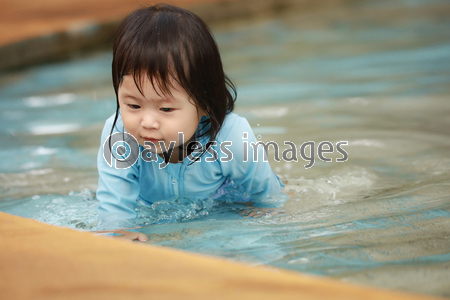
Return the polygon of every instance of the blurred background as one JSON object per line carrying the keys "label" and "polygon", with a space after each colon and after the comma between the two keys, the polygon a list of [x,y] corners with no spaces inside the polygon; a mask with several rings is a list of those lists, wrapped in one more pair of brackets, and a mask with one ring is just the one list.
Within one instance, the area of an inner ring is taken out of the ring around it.
{"label": "blurred background", "polygon": [[[136,8],[159,3],[158,1],[132,0],[128,1],[112,0],[83,0],[79,1],[57,0],[45,0],[41,2],[2,0],[0,4],[2,8],[0,15],[0,70],[4,69],[24,66],[62,58],[74,57],[82,52],[101,49],[106,49],[111,46],[112,37],[121,19]],[[325,6],[334,7],[343,2],[348,2],[352,0],[324,0],[319,2],[307,0],[266,0],[262,1],[250,0],[240,2],[235,0],[179,0],[163,2],[165,3],[186,8],[196,13],[210,25],[222,22],[273,14],[299,7],[302,11]]]}
{"label": "blurred background", "polygon": [[[287,162],[270,161],[272,168],[286,183],[286,191],[294,194],[276,215],[244,219],[245,208],[229,201],[225,204],[179,202],[139,208],[138,223],[149,236],[149,243],[230,258],[257,265],[264,264],[383,287],[449,297],[450,240],[450,2],[442,0],[220,0],[168,2],[193,10],[210,25],[220,49],[225,70],[238,87],[237,113],[247,118],[260,140],[276,142],[282,147],[284,141],[292,141],[299,148],[303,142],[347,141],[348,162],[336,163],[339,153],[330,154],[331,164],[317,160],[312,168],[303,168],[309,161]],[[97,185],[96,157],[105,120],[115,112],[115,98],[111,80],[112,38],[121,19],[135,8],[153,3],[133,0],[25,1],[0,0],[0,166],[0,211],[32,218],[55,225],[88,230],[95,227],[97,218],[95,192]]]}

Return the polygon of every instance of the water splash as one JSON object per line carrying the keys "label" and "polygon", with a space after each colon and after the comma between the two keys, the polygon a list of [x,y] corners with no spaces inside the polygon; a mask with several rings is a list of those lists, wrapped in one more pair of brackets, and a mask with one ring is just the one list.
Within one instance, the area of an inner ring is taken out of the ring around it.
{"label": "water splash", "polygon": [[[68,195],[36,195],[23,199],[15,199],[2,202],[0,209],[3,211],[58,226],[84,230],[103,230],[162,224],[177,223],[197,219],[207,216],[221,205],[249,203],[251,199],[250,195],[245,192],[243,187],[229,180],[214,194],[204,199],[198,199],[194,197],[180,197],[176,199],[158,201],[150,205],[139,200],[136,209],[137,219],[100,223],[98,216],[98,203],[95,192],[86,188],[79,192],[70,191]],[[287,200],[287,196],[283,194],[278,196],[273,196],[258,202],[258,204],[272,207],[281,205]]]}
{"label": "water splash", "polygon": [[136,209],[138,216],[135,221],[136,225],[144,225],[144,226],[156,224],[163,224],[179,222],[190,220],[202,217],[208,215],[219,204],[211,197],[204,199],[193,199],[185,197],[181,197],[173,201],[159,201],[154,203],[150,206],[142,202],[138,202],[138,206]]}

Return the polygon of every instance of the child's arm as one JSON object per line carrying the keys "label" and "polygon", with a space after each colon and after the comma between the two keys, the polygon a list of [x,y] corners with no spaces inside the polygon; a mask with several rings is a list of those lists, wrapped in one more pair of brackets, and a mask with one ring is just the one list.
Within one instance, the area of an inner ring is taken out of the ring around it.
{"label": "child's arm", "polygon": [[[101,224],[107,227],[120,228],[115,226],[129,219],[133,219],[137,216],[135,209],[137,206],[137,199],[139,195],[140,189],[138,177],[138,168],[136,164],[126,169],[116,169],[114,161],[110,167],[104,159],[103,150],[103,146],[110,134],[113,118],[113,116],[106,121],[101,138],[101,144],[97,158],[97,164],[99,175],[99,179],[96,197],[99,202],[99,206],[98,211]],[[123,126],[119,118],[116,127],[120,129]]]}
{"label": "child's arm", "polygon": [[[243,187],[245,192],[249,194],[254,202],[254,206],[259,207],[272,207],[281,206],[287,198],[287,195],[282,194],[281,190],[285,187],[281,181],[272,170],[269,162],[264,161],[264,148],[261,146],[257,147],[257,155],[256,157],[251,143],[256,143],[258,142],[249,124],[245,118],[237,116],[227,136],[224,140],[232,143],[228,148],[233,154],[233,159],[228,162],[221,162],[223,175],[227,176],[236,183]],[[273,201],[270,196],[283,195]],[[244,133],[247,133],[247,138],[244,138]],[[247,142],[246,149],[243,142]],[[246,155],[247,161],[243,161]]]}

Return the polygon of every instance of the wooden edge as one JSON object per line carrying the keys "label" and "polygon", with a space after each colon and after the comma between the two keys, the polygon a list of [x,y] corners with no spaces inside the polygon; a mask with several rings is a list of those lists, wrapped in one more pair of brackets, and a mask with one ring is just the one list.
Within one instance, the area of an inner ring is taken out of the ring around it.
{"label": "wooden edge", "polygon": [[384,290],[344,283],[331,279],[312,276],[269,267],[253,267],[223,259],[190,253],[169,248],[97,236],[93,234],[54,226],[0,212],[0,286],[4,299],[146,299],[150,298],[179,299],[229,299],[233,298],[258,299],[379,299],[388,300],[438,299],[438,298]]}

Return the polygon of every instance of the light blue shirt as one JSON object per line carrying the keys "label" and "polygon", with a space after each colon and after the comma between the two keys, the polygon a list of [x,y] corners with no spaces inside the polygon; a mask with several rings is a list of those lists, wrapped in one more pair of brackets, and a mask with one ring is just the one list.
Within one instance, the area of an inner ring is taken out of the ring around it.
{"label": "light blue shirt", "polygon": [[[216,139],[217,145],[212,147],[219,156],[212,162],[205,161],[207,157],[214,157],[207,151],[200,160],[193,163],[186,157],[182,163],[170,163],[164,168],[160,168],[163,159],[157,155],[158,161],[145,161],[140,155],[136,163],[127,169],[117,169],[114,164],[108,165],[103,155],[103,145],[110,134],[115,114],[106,121],[101,138],[101,144],[97,160],[99,179],[97,195],[99,202],[99,217],[102,222],[111,222],[136,218],[137,198],[149,204],[162,200],[170,200],[182,196],[203,199],[215,194],[224,183],[228,179],[241,186],[250,197],[255,206],[267,206],[263,200],[280,193],[284,186],[280,179],[273,172],[269,164],[263,160],[264,150],[262,146],[257,147],[258,159],[254,158],[254,151],[250,143],[257,141],[247,120],[233,113],[228,113]],[[227,141],[226,148],[232,153],[233,157],[231,161],[220,161],[229,155],[221,151],[220,144]],[[113,132],[125,132],[120,113]],[[248,142],[247,147],[247,162],[244,162],[244,142]],[[209,138],[204,138],[199,141],[205,145]],[[146,148],[139,145],[139,154]],[[248,138],[244,139],[244,132],[248,132]]]}

